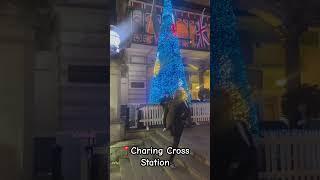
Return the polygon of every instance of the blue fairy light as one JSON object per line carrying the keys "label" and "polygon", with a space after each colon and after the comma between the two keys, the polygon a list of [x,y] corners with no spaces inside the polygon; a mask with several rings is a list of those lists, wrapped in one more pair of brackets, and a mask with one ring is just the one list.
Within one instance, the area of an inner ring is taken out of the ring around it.
{"label": "blue fairy light", "polygon": [[232,4],[232,0],[219,0],[215,1],[211,0],[211,15],[211,25],[210,34],[212,34],[211,39],[211,55],[210,72],[212,82],[211,85],[211,89],[214,89],[214,87],[230,88],[231,86],[236,88],[240,92],[242,96],[245,100],[249,108],[249,120],[251,131],[255,134],[259,134],[259,129],[257,117],[257,111],[252,100],[247,75],[246,65],[242,53],[241,53],[239,36],[237,32],[237,22],[236,17],[234,13]]}
{"label": "blue fairy light", "polygon": [[175,25],[171,0],[164,0],[164,5],[162,17],[162,22],[159,35],[158,44],[157,60],[155,61],[154,75],[151,80],[151,83],[149,97],[149,103],[154,104],[158,104],[165,94],[170,93],[168,94],[173,95],[178,88],[182,88],[186,91],[187,95],[187,99],[190,103],[191,97],[185,75],[185,69],[182,61],[178,39],[175,30],[176,30]]}

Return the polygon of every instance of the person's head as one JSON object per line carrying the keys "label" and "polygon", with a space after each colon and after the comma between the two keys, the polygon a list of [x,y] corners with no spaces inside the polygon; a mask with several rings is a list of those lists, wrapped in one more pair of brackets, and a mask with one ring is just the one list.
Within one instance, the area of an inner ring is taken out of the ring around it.
{"label": "person's head", "polygon": [[174,99],[179,100],[184,100],[185,96],[184,98],[185,94],[185,90],[182,88],[178,88],[175,93],[174,95]]}

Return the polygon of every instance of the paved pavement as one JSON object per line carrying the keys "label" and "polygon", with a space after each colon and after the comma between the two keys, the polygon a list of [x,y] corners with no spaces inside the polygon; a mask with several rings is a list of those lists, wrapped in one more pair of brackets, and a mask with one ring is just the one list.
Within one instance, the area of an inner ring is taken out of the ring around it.
{"label": "paved pavement", "polygon": [[210,161],[210,125],[200,125],[192,128],[185,128],[180,142],[181,145],[186,145],[191,149],[197,152],[202,154],[206,159]]}

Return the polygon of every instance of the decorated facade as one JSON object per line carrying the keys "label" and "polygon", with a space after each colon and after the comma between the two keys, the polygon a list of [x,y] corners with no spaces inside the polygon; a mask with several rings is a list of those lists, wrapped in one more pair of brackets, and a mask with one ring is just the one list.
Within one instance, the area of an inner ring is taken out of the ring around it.
{"label": "decorated facade", "polygon": [[[188,49],[205,50],[209,50],[210,44],[210,16],[208,15],[209,9],[202,14],[202,12],[194,12],[186,11],[179,9],[174,9],[174,12],[177,36],[178,36],[181,48]],[[131,18],[132,27],[137,27],[137,30],[133,33],[133,37],[132,42],[141,44],[140,43],[148,45],[157,45],[157,37],[158,35],[155,31],[155,27],[153,27],[153,20],[151,12],[153,4],[140,1],[130,1],[129,8],[130,6],[129,15]],[[162,21],[162,16],[163,6],[155,5],[156,24],[160,25]]]}
{"label": "decorated facade", "polygon": [[[162,22],[163,4],[153,4],[149,2],[141,0],[131,0],[129,2],[126,21],[130,22],[131,32],[130,46],[126,48],[126,63],[128,68],[126,73],[121,77],[121,105],[132,104],[145,104],[149,102],[150,92],[152,79],[156,73],[160,73],[160,64],[156,60],[158,48],[160,26]],[[210,24],[209,7],[203,7],[197,9],[199,10],[189,9],[173,5],[173,17],[174,17],[172,29],[176,38],[178,39],[178,48],[181,55],[181,60],[185,75],[185,80],[190,92],[190,99],[199,99],[199,91],[202,89],[210,89],[210,39]]]}

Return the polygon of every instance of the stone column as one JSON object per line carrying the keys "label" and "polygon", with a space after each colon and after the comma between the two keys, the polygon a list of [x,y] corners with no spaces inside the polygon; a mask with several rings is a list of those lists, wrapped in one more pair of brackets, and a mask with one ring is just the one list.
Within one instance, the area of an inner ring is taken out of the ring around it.
{"label": "stone column", "polygon": [[[23,139],[23,150],[22,154],[23,170],[23,179],[30,180],[32,179],[33,166],[30,165],[34,163],[34,153],[33,155],[34,150],[33,146],[34,128],[34,87],[33,68],[33,64],[32,62],[35,56],[35,50],[33,33],[33,29],[29,26],[30,27],[25,28],[25,36],[31,38],[27,41],[25,41],[24,46],[25,49],[24,54],[24,83],[24,113],[23,131],[21,135]],[[14,52],[17,53],[19,52]]]}
{"label": "stone column", "polygon": [[300,47],[299,42],[300,34],[302,33],[299,33],[294,30],[289,30],[284,41],[285,50],[286,56],[285,63],[287,82],[287,86],[286,86],[288,91],[299,87],[301,83],[301,74],[300,55]]}
{"label": "stone column", "polygon": [[120,90],[121,76],[120,67],[116,62],[112,62],[112,60],[111,59],[110,66],[110,143],[123,140],[124,138],[124,125],[120,120],[120,96],[121,88]]}
{"label": "stone column", "polygon": [[[285,60],[286,82],[286,86],[287,92],[289,92],[295,89],[300,87],[301,83],[301,73],[300,52],[300,46],[299,41],[302,34],[304,30],[304,25],[293,20],[289,21],[289,19],[285,26],[286,27],[281,29],[282,31],[282,39],[285,49]],[[289,112],[288,117],[289,123],[291,128],[295,128],[297,119],[296,112],[296,108],[295,110],[293,106],[292,108]]]}
{"label": "stone column", "polygon": [[201,88],[204,84],[204,74],[205,70],[203,69],[199,69],[199,84]]}
{"label": "stone column", "polygon": [[289,91],[300,86],[301,82],[300,47],[299,41],[302,34],[307,29],[308,25],[306,22],[310,18],[307,12],[309,11],[308,7],[308,2],[305,2],[297,0],[284,0],[279,2],[278,6],[282,11],[282,19],[283,23],[280,28],[277,29],[280,33],[285,48],[286,60],[285,59],[286,66],[287,86],[287,90]]}
{"label": "stone column", "polygon": [[58,61],[57,56],[54,52],[50,51],[38,51],[36,55],[33,69],[34,85],[34,127],[33,135],[37,137],[54,137],[56,132],[59,128],[58,107],[58,77],[57,73]]}
{"label": "stone column", "polygon": [[208,66],[209,68],[209,65],[205,66],[203,63],[201,66],[200,64],[199,71],[199,83],[200,87],[204,87],[204,74],[207,69]]}

